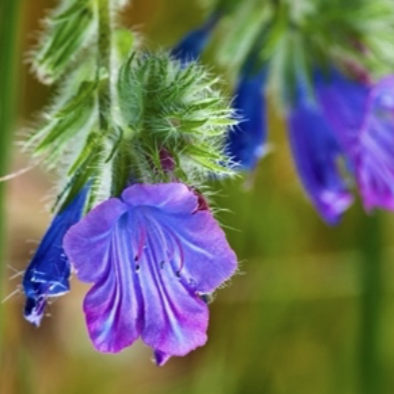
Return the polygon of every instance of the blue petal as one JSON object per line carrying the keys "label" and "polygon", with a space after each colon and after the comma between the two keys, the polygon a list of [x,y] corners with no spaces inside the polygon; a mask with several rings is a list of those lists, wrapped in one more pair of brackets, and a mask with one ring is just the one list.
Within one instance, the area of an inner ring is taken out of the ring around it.
{"label": "blue petal", "polygon": [[208,42],[210,37],[211,32],[215,25],[218,20],[219,14],[213,14],[204,24],[203,26],[188,33],[171,52],[172,55],[178,59],[184,62],[188,62],[196,60],[200,56]]}
{"label": "blue petal", "polygon": [[25,304],[24,315],[27,320],[37,326],[39,325],[44,314],[47,298],[59,296],[69,291],[70,264],[64,252],[62,245],[63,238],[68,229],[80,219],[89,187],[85,187],[64,210],[56,215],[41,242],[34,256],[25,272],[23,280],[23,286],[24,292],[27,298]]}
{"label": "blue petal", "polygon": [[331,128],[316,104],[309,102],[303,90],[299,89],[296,99],[288,120],[291,147],[296,166],[303,185],[320,214],[328,224],[333,225],[339,221],[341,215],[352,202],[352,197],[347,188],[338,168],[338,158],[344,158],[342,150],[336,140]]}
{"label": "blue petal", "polygon": [[254,75],[246,74],[242,75],[236,90],[233,106],[241,118],[241,123],[229,132],[227,144],[227,153],[233,160],[238,168],[244,170],[253,170],[257,164],[259,160],[264,154],[267,135],[266,124],[266,113],[264,96],[263,91],[263,85],[265,81],[266,73],[265,68]]}
{"label": "blue petal", "polygon": [[367,107],[367,100],[370,89],[368,86],[358,83],[333,68],[329,73],[325,75],[320,71],[316,71],[314,77],[314,82],[318,99],[322,109],[323,113],[333,127],[341,143],[346,144],[353,143],[353,139],[359,133]]}

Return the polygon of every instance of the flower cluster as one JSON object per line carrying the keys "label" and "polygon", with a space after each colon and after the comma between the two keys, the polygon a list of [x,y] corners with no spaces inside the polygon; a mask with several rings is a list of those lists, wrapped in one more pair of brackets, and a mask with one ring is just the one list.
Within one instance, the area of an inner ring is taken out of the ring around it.
{"label": "flower cluster", "polygon": [[[326,74],[316,72],[314,80],[315,102],[308,102],[306,93],[298,95],[289,117],[289,130],[292,150],[301,179],[311,199],[324,219],[331,224],[337,223],[341,215],[352,202],[349,179],[352,175],[358,187],[365,209],[369,211],[374,208],[394,209],[394,190],[393,186],[394,174],[394,106],[394,77],[387,77],[371,86],[356,81],[336,70],[332,70]],[[341,172],[340,161],[343,165]]]}
{"label": "flower cluster", "polygon": [[[216,88],[217,80],[191,58],[188,62],[173,59],[171,55],[139,53],[133,46],[130,34],[114,29],[113,17],[124,1],[95,0],[91,1],[77,1],[69,6],[66,0],[54,14],[32,63],[39,77],[50,84],[61,77],[66,79],[55,103],[47,110],[40,129],[34,131],[25,146],[51,168],[59,168],[60,190],[54,205],[55,215],[24,275],[23,284],[26,300],[24,316],[30,322],[39,327],[50,298],[63,295],[70,290],[69,277],[73,271],[81,281],[93,284],[83,303],[89,335],[96,349],[102,352],[119,352],[140,338],[153,349],[156,363],[161,366],[172,356],[182,356],[205,343],[208,324],[207,296],[225,283],[236,272],[237,260],[208,203],[206,182],[213,176],[233,175],[232,164],[225,152],[226,131],[237,122],[227,100]],[[66,34],[80,19],[81,15],[89,16],[89,24],[71,34]],[[214,17],[201,32],[200,37],[216,22]],[[53,42],[60,35],[62,47],[53,46]],[[66,75],[72,63],[73,73]],[[73,57],[64,56],[71,50]],[[83,49],[85,56],[78,56]]]}
{"label": "flower cluster", "polygon": [[[331,225],[337,224],[345,211],[353,202],[352,188],[354,184],[358,188],[364,207],[368,212],[377,207],[394,211],[394,111],[394,85],[392,76],[377,78],[375,84],[368,73],[367,65],[373,61],[381,65],[382,59],[373,59],[373,45],[380,41],[373,42],[368,31],[364,32],[353,24],[356,16],[346,8],[339,24],[348,27],[342,31],[353,32],[356,40],[349,34],[332,41],[333,35],[325,33],[324,16],[319,30],[314,21],[324,3],[296,14],[292,7],[270,9],[265,20],[260,21],[260,31],[254,34],[254,41],[240,68],[234,93],[233,106],[240,119],[240,124],[228,132],[226,151],[239,171],[252,171],[267,151],[266,93],[271,90],[284,108],[292,154],[302,184],[309,198],[325,222]],[[207,31],[204,26],[187,35],[187,50],[197,56],[202,50],[200,32],[204,31],[204,45],[207,41]],[[348,52],[331,54],[340,39],[349,47]],[[313,38],[304,36],[303,29],[316,32]],[[328,15],[339,6],[334,4],[324,10]],[[358,53],[358,62],[350,58],[355,49]],[[383,0],[378,2],[382,10],[386,9],[387,3]],[[241,40],[246,41],[246,32],[245,37],[239,38],[240,44],[232,46],[241,49]],[[367,10],[360,5],[359,14]],[[323,41],[327,47],[322,48]]]}

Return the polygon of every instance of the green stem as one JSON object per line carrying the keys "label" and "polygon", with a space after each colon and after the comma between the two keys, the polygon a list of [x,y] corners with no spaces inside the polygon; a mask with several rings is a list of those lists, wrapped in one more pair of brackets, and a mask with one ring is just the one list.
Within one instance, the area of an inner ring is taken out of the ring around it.
{"label": "green stem", "polygon": [[98,50],[98,64],[99,74],[101,70],[106,72],[109,76],[100,84],[99,95],[100,130],[105,133],[108,129],[108,118],[110,114],[111,102],[111,90],[110,86],[111,70],[111,37],[112,39],[111,30],[112,28],[111,23],[110,0],[98,0],[99,31]]}
{"label": "green stem", "polygon": [[382,392],[380,349],[381,325],[382,293],[382,267],[383,263],[382,248],[382,236],[381,219],[378,214],[371,218],[364,218],[361,229],[360,247],[362,254],[360,262],[361,276],[361,286],[362,292],[360,302],[361,309],[360,333],[360,393],[365,394],[378,394]]}
{"label": "green stem", "polygon": [[[17,93],[18,89],[16,77],[19,63],[18,60],[18,54],[19,50],[18,39],[20,15],[19,11],[21,3],[20,0],[0,0],[0,48],[1,52],[0,59],[0,177],[6,175],[9,170],[9,164],[12,148],[12,135],[15,125],[17,106]],[[8,245],[6,233],[6,213],[5,206],[6,184],[0,181],[0,297],[3,298],[3,290],[5,267],[6,245]],[[5,343],[3,336],[5,323],[3,306],[0,310],[0,365],[2,365],[1,358],[5,357],[3,343]]]}
{"label": "green stem", "polygon": [[[19,18],[20,0],[0,0],[0,46],[1,50],[0,63],[0,167],[0,177],[6,175],[9,170],[9,164],[12,148],[12,133],[15,126],[15,122],[17,106],[17,89],[16,76],[18,68],[17,60],[19,47],[18,42],[18,26]],[[7,242],[5,232],[5,198],[6,186],[4,182],[0,182],[0,283],[0,287],[3,282],[4,268],[4,262]]]}

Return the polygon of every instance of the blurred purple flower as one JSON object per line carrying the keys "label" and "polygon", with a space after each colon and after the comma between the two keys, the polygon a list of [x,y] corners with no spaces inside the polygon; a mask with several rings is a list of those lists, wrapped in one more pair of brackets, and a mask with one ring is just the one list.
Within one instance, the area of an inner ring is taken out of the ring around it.
{"label": "blurred purple flower", "polygon": [[85,298],[84,306],[89,334],[96,348],[102,352],[118,352],[130,345],[140,336],[146,344],[154,349],[156,363],[162,365],[172,356],[182,356],[206,342],[206,333],[208,322],[208,307],[202,299],[203,295],[212,292],[232,275],[236,268],[236,256],[229,246],[223,232],[197,194],[181,183],[162,184],[136,184],[125,189],[120,199],[112,198],[97,206],[77,224],[71,228],[65,237],[64,248],[74,267],[80,281],[94,284]]}
{"label": "blurred purple flower", "polygon": [[318,96],[325,114],[335,127],[336,134],[341,143],[352,166],[365,209],[369,211],[376,207],[394,211],[394,77],[390,75],[371,87],[357,83],[338,73],[332,73],[329,81],[325,81],[318,92]]}
{"label": "blurred purple flower", "polygon": [[336,70],[331,70],[327,73],[316,72],[313,79],[316,101],[310,100],[300,81],[289,117],[289,128],[292,151],[302,183],[321,216],[330,224],[336,224],[341,215],[352,202],[352,198],[337,163],[341,158],[348,172],[355,177],[365,209],[369,211],[375,207],[394,210],[394,77],[387,77],[372,87],[355,81]]}
{"label": "blurred purple flower", "polygon": [[353,199],[340,173],[338,166],[338,158],[343,157],[343,153],[327,120],[321,112],[317,104],[311,100],[303,86],[299,84],[294,101],[288,119],[290,143],[293,156],[301,181],[312,202],[324,220],[331,225],[337,224],[342,214],[352,202]]}
{"label": "blurred purple flower", "polygon": [[350,153],[354,162],[355,174],[363,201],[364,207],[369,211],[375,207],[378,207],[390,210],[394,210],[394,76],[390,76],[380,81],[371,91],[369,96],[367,109],[355,148]]}
{"label": "blurred purple flower", "polygon": [[264,68],[256,72],[242,72],[234,96],[233,107],[241,119],[239,125],[229,131],[227,142],[227,154],[232,158],[237,169],[250,171],[254,169],[266,151],[266,138],[267,140],[265,102],[263,88],[266,76],[266,69]]}
{"label": "blurred purple flower", "polygon": [[26,301],[24,311],[24,317],[34,325],[39,326],[44,313],[48,298],[60,296],[69,291],[70,264],[62,246],[63,238],[69,228],[81,218],[83,209],[88,191],[88,187],[84,187],[66,208],[56,215],[41,242],[34,256],[26,270],[23,279],[23,287],[26,297]]}

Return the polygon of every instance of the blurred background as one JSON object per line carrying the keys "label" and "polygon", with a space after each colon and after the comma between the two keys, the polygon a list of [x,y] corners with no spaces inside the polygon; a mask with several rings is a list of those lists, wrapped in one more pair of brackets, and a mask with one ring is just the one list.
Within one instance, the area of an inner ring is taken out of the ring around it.
{"label": "blurred background", "polygon": [[[14,294],[1,304],[0,394],[110,394],[115,393],[170,394],[323,394],[394,393],[394,251],[394,215],[386,213],[366,215],[357,201],[337,228],[329,228],[319,218],[303,194],[290,158],[283,123],[272,109],[269,115],[269,135],[275,150],[261,161],[255,174],[233,181],[215,185],[218,205],[229,210],[219,217],[227,229],[228,238],[240,260],[240,272],[225,289],[220,290],[212,303],[208,344],[185,357],[171,359],[165,367],[159,368],[152,363],[150,350],[140,342],[118,355],[102,355],[93,349],[86,330],[81,305],[87,287],[72,279],[72,292],[52,302],[40,329],[33,327],[24,320],[22,314],[24,299],[20,286],[23,272],[50,220],[46,207],[51,197],[52,177],[37,168],[6,183],[6,231],[3,242],[7,250],[3,268],[1,297]],[[202,22],[204,15],[197,2],[181,0],[135,0],[122,16],[124,24],[141,33],[148,48],[168,48],[177,43],[184,34]],[[24,59],[33,45],[43,16],[55,4],[54,0],[21,1],[18,19],[19,36],[16,42],[19,59],[16,65],[17,85],[13,92],[18,98],[17,127],[12,140],[20,141],[23,128],[32,124],[36,115],[49,101],[52,92],[33,78]],[[28,159],[21,155],[15,143],[9,146],[9,171],[17,171],[29,165]],[[0,47],[0,56],[6,56],[6,47]]]}

